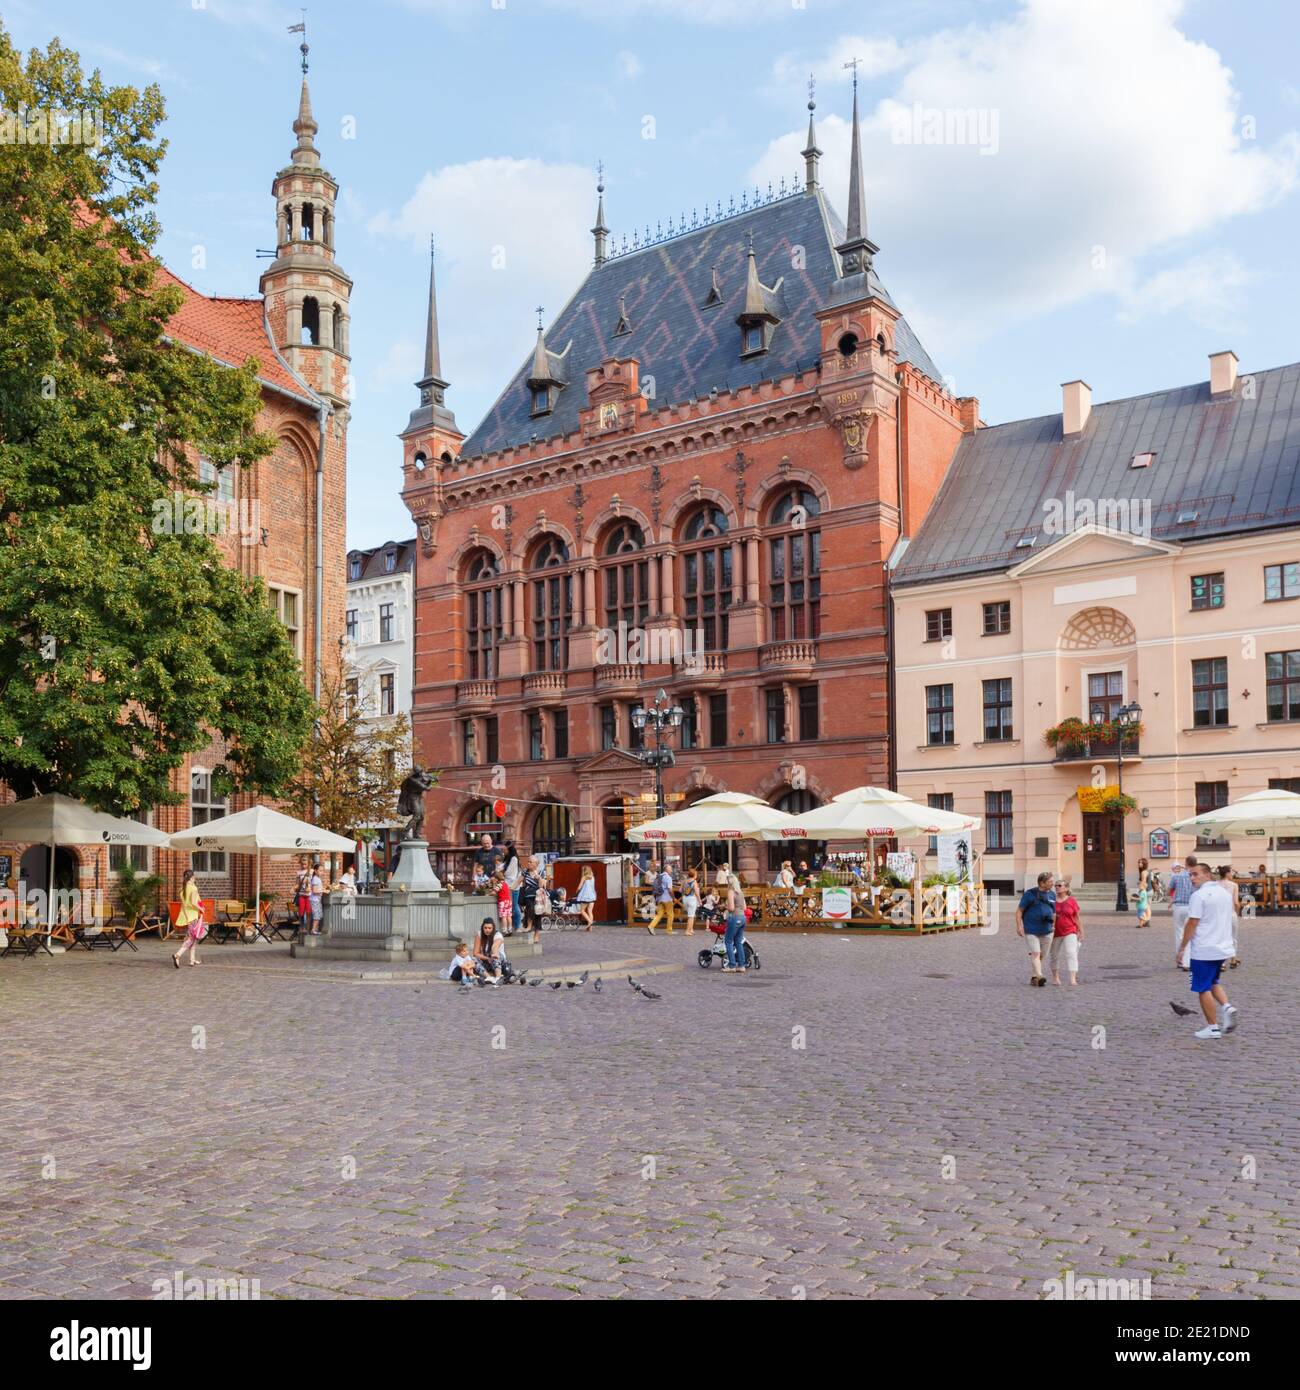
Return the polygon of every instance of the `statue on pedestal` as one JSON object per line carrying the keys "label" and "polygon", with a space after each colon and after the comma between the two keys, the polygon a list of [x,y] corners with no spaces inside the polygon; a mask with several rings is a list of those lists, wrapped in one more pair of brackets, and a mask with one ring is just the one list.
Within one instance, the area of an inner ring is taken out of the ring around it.
{"label": "statue on pedestal", "polygon": [[409,817],[403,836],[404,840],[423,840],[424,794],[436,784],[436,774],[414,765],[401,784],[396,811],[398,816]]}

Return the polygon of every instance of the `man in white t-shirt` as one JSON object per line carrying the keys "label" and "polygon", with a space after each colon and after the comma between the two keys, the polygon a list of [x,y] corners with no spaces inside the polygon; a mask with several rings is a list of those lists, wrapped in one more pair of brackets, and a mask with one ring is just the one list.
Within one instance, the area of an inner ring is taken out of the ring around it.
{"label": "man in white t-shirt", "polygon": [[1186,949],[1190,955],[1190,987],[1198,996],[1207,1025],[1194,1035],[1199,1039],[1221,1038],[1237,1027],[1237,1011],[1230,1003],[1220,980],[1223,963],[1233,956],[1233,918],[1231,893],[1221,884],[1213,881],[1208,866],[1197,863],[1190,868],[1193,890],[1188,907],[1188,915],[1176,953],[1176,963],[1180,962]]}

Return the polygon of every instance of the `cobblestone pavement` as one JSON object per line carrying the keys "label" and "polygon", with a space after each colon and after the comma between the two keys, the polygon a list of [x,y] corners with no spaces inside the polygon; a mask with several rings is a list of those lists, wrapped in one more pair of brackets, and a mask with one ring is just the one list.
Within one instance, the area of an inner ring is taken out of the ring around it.
{"label": "cobblestone pavement", "polygon": [[0,962],[0,1013],[8,1058],[0,1095],[0,1295],[149,1297],[158,1278],[258,1278],[262,1297],[1040,1297],[1053,1276],[1149,1278],[1154,1298],[1300,1296],[1300,1061],[1295,1043],[1300,924],[1264,918],[1247,926],[1245,967],[1226,977],[1243,1024],[1229,1039],[1198,1043],[1167,1001],[1192,1002],[1165,916],[1141,934],[1114,918],[1089,918],[1080,988],[1032,990],[1014,932],[905,939],[753,935],[764,969],[741,979],[694,967],[695,940],[614,929],[547,940],[547,964],[643,954],[689,968],[653,978],[660,1003],[608,982],[603,992],[513,988],[464,994],[398,966],[393,980],[361,982],[362,967],[293,962],[284,947],[211,946],[202,967],[174,972],[158,944],[130,953]]}

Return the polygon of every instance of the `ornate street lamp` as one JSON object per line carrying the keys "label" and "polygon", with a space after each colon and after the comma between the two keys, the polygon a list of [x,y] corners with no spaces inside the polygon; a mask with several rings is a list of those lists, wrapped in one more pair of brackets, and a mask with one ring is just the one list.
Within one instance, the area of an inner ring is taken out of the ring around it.
{"label": "ornate street lamp", "polygon": [[[655,747],[642,749],[638,756],[644,764],[654,769],[656,781],[656,816],[663,817],[666,811],[663,784],[663,769],[675,765],[675,757],[672,749],[664,743],[665,730],[680,728],[685,713],[680,705],[670,703],[665,691],[660,689],[654,703],[650,708],[639,705],[632,709],[630,716],[633,727],[642,732],[649,728],[654,735]],[[661,842],[660,859],[662,864],[663,851]]]}
{"label": "ornate street lamp", "polygon": [[[1140,705],[1136,701],[1119,709],[1113,721],[1118,729],[1117,747],[1118,795],[1123,798],[1123,757],[1124,743],[1130,730],[1140,725],[1142,713]],[[1116,912],[1127,912],[1129,906],[1127,897],[1125,859],[1125,813],[1121,811],[1120,841]]]}

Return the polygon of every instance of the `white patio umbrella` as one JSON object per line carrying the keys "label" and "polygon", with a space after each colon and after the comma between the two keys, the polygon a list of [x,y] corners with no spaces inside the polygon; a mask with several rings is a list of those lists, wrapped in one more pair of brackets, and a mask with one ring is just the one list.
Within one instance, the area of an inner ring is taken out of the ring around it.
{"label": "white patio umbrella", "polygon": [[[924,806],[895,791],[873,786],[861,786],[839,794],[822,806],[801,813],[797,821],[807,838],[826,842],[867,841],[870,862],[874,873],[874,839],[910,838],[956,832],[977,828],[982,823],[979,817]],[[783,838],[777,833],[764,835],[769,839]]]}
{"label": "white patio umbrella", "polygon": [[[982,821],[979,817],[924,806],[899,793],[884,788],[863,786],[839,794],[825,805],[798,814],[798,825],[809,840],[839,841],[881,838],[911,838],[978,828]],[[765,834],[768,839],[785,838],[779,831]]]}
{"label": "white patio umbrella", "polygon": [[287,850],[305,853],[317,851],[346,853],[355,851],[355,841],[260,805],[212,820],[170,836],[171,848],[181,851],[253,852],[256,856],[254,913],[259,921],[261,912],[260,883],[261,849]]}
{"label": "white patio umbrella", "polygon": [[[634,842],[734,841],[740,839],[763,839],[767,831],[776,832],[767,838],[781,838],[781,831],[791,832],[785,838],[809,838],[798,832],[798,824],[793,817],[772,807],[758,797],[742,793],[724,792],[705,797],[688,807],[630,829],[626,837]],[[731,863],[731,847],[728,843],[728,862]]]}
{"label": "white patio umbrella", "polygon": [[53,928],[55,850],[57,846],[115,844],[166,847],[170,840],[165,833],[142,823],[97,811],[72,797],[52,792],[0,807],[0,841],[45,845],[50,850],[47,895],[47,944]]}
{"label": "white patio umbrella", "polygon": [[1269,789],[1247,795],[1225,806],[1173,824],[1172,830],[1229,838],[1273,838],[1273,872],[1277,875],[1277,839],[1284,835],[1300,835],[1300,794],[1278,789]]}

